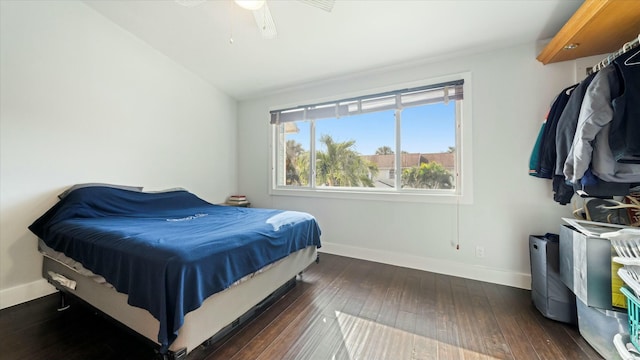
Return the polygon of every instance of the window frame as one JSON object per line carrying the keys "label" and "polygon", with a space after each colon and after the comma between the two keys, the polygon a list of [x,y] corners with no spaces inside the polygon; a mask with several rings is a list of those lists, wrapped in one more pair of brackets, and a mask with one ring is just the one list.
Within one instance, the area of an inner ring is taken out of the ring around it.
{"label": "window frame", "polygon": [[[269,142],[270,158],[269,195],[276,196],[294,196],[345,199],[433,203],[466,204],[473,204],[472,143],[471,109],[472,99],[472,81],[470,72],[464,72],[441,77],[390,86],[383,88],[365,90],[357,94],[346,94],[333,96],[329,99],[323,99],[307,102],[312,103],[329,102],[383,92],[395,91],[399,89],[418,87],[460,80],[464,80],[463,89],[463,101],[456,101],[456,168],[458,172],[454,191],[423,189],[388,189],[356,187],[316,187],[314,171],[309,181],[309,186],[277,186],[278,145],[279,125],[266,124],[270,127],[270,138]],[[315,152],[315,123],[310,121],[310,152]],[[270,110],[293,108],[297,106],[274,106]],[[401,172],[396,172],[396,182],[400,181]],[[399,129],[396,129],[396,146],[398,143]],[[396,122],[396,127],[401,127],[400,122]]]}

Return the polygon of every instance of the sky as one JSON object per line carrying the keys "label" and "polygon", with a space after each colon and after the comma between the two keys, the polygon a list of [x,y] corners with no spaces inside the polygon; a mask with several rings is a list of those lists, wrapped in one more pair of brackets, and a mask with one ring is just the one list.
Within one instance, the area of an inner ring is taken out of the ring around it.
{"label": "sky", "polygon": [[[455,146],[455,102],[451,101],[447,105],[440,103],[422,106],[407,108],[402,111],[402,131],[401,136],[402,150],[411,153],[428,153],[447,152],[449,148]],[[363,155],[373,155],[379,147],[387,146],[395,150],[395,127],[394,110],[364,114],[334,119],[328,119],[316,120],[316,141],[324,134],[330,135],[336,143],[355,139],[354,150]],[[305,150],[309,150],[309,130],[310,126],[308,122],[298,122],[299,134],[287,134],[287,141],[292,139],[301,144]]]}

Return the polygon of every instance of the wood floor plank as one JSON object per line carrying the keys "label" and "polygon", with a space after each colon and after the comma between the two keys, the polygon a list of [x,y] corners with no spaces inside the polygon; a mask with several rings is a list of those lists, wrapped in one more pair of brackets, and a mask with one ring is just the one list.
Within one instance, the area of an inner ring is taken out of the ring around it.
{"label": "wood floor plank", "polygon": [[[243,360],[246,359],[258,359],[265,350],[277,341],[280,336],[286,331],[287,337],[294,337],[300,334],[303,330],[303,326],[308,321],[313,318],[318,307],[322,307],[324,303],[330,301],[340,288],[330,285],[336,280],[331,280],[329,285],[316,287],[305,293],[299,298],[275,321],[270,324],[244,347],[234,355],[231,359]],[[338,274],[345,271],[348,265],[344,268],[339,270]]]}
{"label": "wood floor plank", "polygon": [[382,264],[377,264],[377,271],[370,271],[375,280],[371,280],[370,291],[361,308],[359,313],[355,316],[350,317],[346,316],[342,316],[342,325],[345,329],[345,346],[341,347],[335,354],[336,358],[360,359],[364,358],[366,352],[371,352],[370,348],[376,345],[376,338],[381,334],[381,325],[377,323],[377,319],[383,306],[388,289],[394,285],[394,276],[396,267]]}
{"label": "wood floor plank", "polygon": [[202,347],[196,349],[198,358],[209,360],[218,358],[223,359],[230,359],[234,356],[265,328],[271,323],[293,303],[302,294],[308,290],[318,292],[324,288],[324,284],[330,281],[347,263],[346,258],[331,256],[321,256],[322,265],[326,268],[325,273],[310,271],[315,265],[312,264],[302,275],[299,279],[297,286],[256,319],[243,327],[237,335],[225,341],[224,344],[217,344],[210,349]]}
{"label": "wood floor plank", "polygon": [[[365,359],[386,359],[391,353],[392,341],[397,341],[394,325],[398,314],[402,292],[406,278],[405,269],[397,268],[393,268],[393,279],[387,289],[382,306],[375,320],[374,326],[371,326],[371,333],[368,341],[370,345],[366,346],[361,356]],[[380,340],[385,339],[385,341]]]}
{"label": "wood floor plank", "polygon": [[415,336],[418,311],[418,298],[420,291],[420,281],[419,274],[414,270],[406,270],[404,276],[404,282],[398,306],[399,310],[394,325],[394,333],[395,337],[392,341],[389,352],[391,354],[397,354],[400,359],[409,359],[414,357],[416,353],[415,348]]}
{"label": "wood floor plank", "polygon": [[522,312],[527,312],[544,330],[554,341],[555,344],[561,344],[558,348],[567,359],[601,359],[601,357],[579,334],[577,327],[572,325],[558,326],[558,322],[544,317],[535,307],[531,301],[531,295],[530,291],[519,289],[510,289],[512,288],[500,287],[502,294],[508,294],[512,301],[512,306],[518,306]]}
{"label": "wood floor plank", "polygon": [[[339,273],[347,263],[344,258],[328,256],[330,257],[321,257],[320,263],[325,266],[326,274],[313,271],[314,266],[320,266],[312,264],[304,273],[297,286],[293,290],[294,295],[287,294],[281,299],[269,308],[255,320],[245,326],[240,332],[212,351],[205,349],[199,349],[202,354],[200,358],[208,360],[219,359],[231,359],[243,349],[248,346],[259,346],[263,341],[256,337],[266,335],[260,335],[275,321],[279,319],[281,314],[288,313],[291,306],[292,311],[297,311],[293,304],[304,305],[317,294],[323,291],[327,283],[333,281],[333,277]],[[304,299],[298,299],[303,295],[307,297]],[[254,343],[253,339],[257,339]]]}
{"label": "wood floor plank", "polygon": [[[231,337],[209,347],[201,346],[189,353],[188,360],[265,360],[278,359],[307,360],[353,360],[357,359],[412,360],[490,359],[547,360],[601,359],[573,326],[546,319],[531,305],[531,293],[526,290],[321,253],[321,262],[309,267],[296,287],[279,299],[252,321],[244,325]],[[103,360],[118,359],[155,360],[153,347],[145,340],[88,307],[75,304],[65,312],[57,313],[58,298],[53,295],[0,311],[0,360],[28,359]]]}
{"label": "wood floor plank", "polygon": [[365,322],[368,320],[359,318],[359,314],[370,295],[373,289],[372,285],[376,283],[377,274],[370,271],[370,266],[365,262],[359,262],[358,271],[351,271],[347,274],[356,281],[352,287],[353,290],[346,300],[341,309],[333,309],[334,314],[329,314],[321,320],[325,322],[328,329],[324,335],[322,340],[308,356],[308,359],[352,358],[350,354],[354,351],[352,343],[358,343],[358,341],[352,340],[354,332],[352,326],[354,322]]}
{"label": "wood floor plank", "polygon": [[478,319],[476,326],[482,330],[480,334],[483,343],[484,353],[488,358],[511,359],[515,358],[509,347],[506,339],[500,328],[494,308],[491,307],[491,303],[482,286],[483,282],[466,279],[463,279],[464,283],[469,293],[470,313],[470,317]]}
{"label": "wood floor plank", "polygon": [[464,283],[469,292],[469,301],[470,307],[468,313],[474,319],[478,329],[482,329],[479,334],[482,341],[482,353],[490,358],[505,359],[515,359],[508,345],[504,335],[500,329],[495,313],[491,307],[488,299],[481,286],[476,285],[480,282],[474,281],[470,281],[464,278]]}
{"label": "wood floor plank", "polygon": [[[345,358],[349,359],[346,341],[347,340],[345,335],[349,329],[344,325],[344,320],[337,318],[328,318],[323,320],[325,323],[326,329],[323,333],[322,337],[315,347],[308,352],[305,351],[301,352],[301,358],[310,359],[334,359]],[[343,356],[339,356],[338,354],[347,354]]]}
{"label": "wood floor plank", "polygon": [[394,331],[394,338],[392,338],[388,354],[397,354],[399,359],[412,359],[415,353],[414,346],[415,338],[414,334],[416,325],[416,314],[401,310],[397,316]]}
{"label": "wood floor plank", "polygon": [[453,303],[453,295],[451,285],[451,276],[437,276],[436,281],[437,304],[436,302],[437,319],[438,359],[447,360],[452,360],[463,359],[463,355],[460,346],[457,325],[455,321],[455,309]]}
{"label": "wood floor plank", "polygon": [[535,360],[539,358],[530,342],[525,339],[528,335],[520,325],[519,321],[520,311],[519,307],[514,306],[515,304],[507,300],[508,294],[501,294],[498,290],[500,285],[485,283],[481,283],[482,288],[484,289],[491,309],[494,313],[496,317],[497,323],[505,339],[506,343],[515,359],[528,359]]}
{"label": "wood floor plank", "polygon": [[580,350],[585,354],[586,354],[587,358],[593,360],[598,360],[602,357],[589,345],[585,339],[581,336],[577,327],[567,326],[560,327],[565,331]]}
{"label": "wood floor plank", "polygon": [[377,319],[379,314],[387,292],[393,281],[394,267],[388,265],[380,264],[375,272],[377,276],[377,281],[372,286],[370,295],[366,300],[359,314],[360,317],[375,320]]}
{"label": "wood floor plank", "polygon": [[309,326],[313,324],[318,324],[323,317],[334,317],[335,309],[342,307],[347,300],[347,291],[352,285],[352,279],[341,274],[354,272],[358,273],[358,262],[350,262],[325,288],[321,294],[317,295],[312,305],[301,311],[299,315],[287,322],[285,332],[280,332],[276,338],[264,349],[256,359],[273,359],[278,357],[295,359],[299,350],[300,338],[313,337],[313,333],[308,331]]}
{"label": "wood floor plank", "polygon": [[403,358],[410,358],[413,351],[413,334],[415,327],[415,316],[416,306],[414,298],[411,294],[418,283],[415,278],[411,276],[411,269],[395,268],[393,279],[387,290],[381,310],[375,322],[372,323],[368,341],[369,345],[362,353],[362,358],[380,359]]}
{"label": "wood floor plank", "polygon": [[504,302],[502,306],[506,306],[512,309],[517,309],[517,313],[513,313],[521,330],[521,337],[524,337],[531,345],[532,351],[541,359],[563,359],[567,358],[563,353],[563,349],[567,344],[556,342],[553,338],[539,322],[538,319],[539,313],[534,313],[535,309],[532,304],[529,292],[518,289],[510,289],[503,286],[493,285],[494,290],[493,293],[502,298]]}
{"label": "wood floor plank", "polygon": [[568,331],[576,331],[572,328],[568,327],[557,327],[556,321],[543,317],[534,306],[530,306],[524,311],[528,311],[531,317],[536,320],[538,324],[542,327],[549,337],[554,339],[554,343],[561,344],[558,348],[565,358],[570,359],[589,359],[600,358],[600,356],[592,352],[584,352],[585,347],[575,341],[573,337],[569,335]]}
{"label": "wood floor plank", "polygon": [[222,359],[230,359],[252,339],[258,335],[261,331],[276,319],[281,313],[285,311],[303,294],[310,289],[311,285],[303,281],[299,281],[296,287],[279,299],[266,311],[261,314],[255,319],[249,323],[244,325],[236,334],[230,338],[224,339],[221,343],[213,344],[209,346],[200,346],[191,353],[191,356],[208,360],[219,358]]}
{"label": "wood floor plank", "polygon": [[[471,297],[463,279],[459,278],[452,278],[451,285],[453,305],[455,306],[455,320],[458,328],[465,329],[465,331],[460,332],[460,346],[464,360],[479,360],[484,358],[485,350],[482,339],[483,333],[488,330],[485,326],[486,319],[477,317],[473,310],[474,305],[471,301]],[[487,312],[482,312],[481,317],[485,317]]]}
{"label": "wood floor plank", "polygon": [[333,331],[331,326],[340,325],[335,322],[340,314],[344,313],[348,304],[355,304],[355,310],[358,311],[362,304],[357,300],[362,298],[366,288],[362,287],[360,279],[366,278],[368,273],[368,265],[361,261],[356,261],[351,263],[344,276],[339,276],[331,285],[339,289],[335,296],[323,307],[318,306],[316,315],[305,325],[302,333],[295,338],[277,339],[275,343],[277,346],[270,347],[260,356],[266,359],[270,359],[283,353],[285,358],[306,359],[312,359],[312,355],[327,334]]}
{"label": "wood floor plank", "polygon": [[438,350],[437,327],[437,315],[436,306],[437,302],[436,285],[436,275],[432,273],[425,273],[420,275],[420,282],[418,296],[416,323],[415,330],[413,355],[416,360],[432,360],[437,359]]}

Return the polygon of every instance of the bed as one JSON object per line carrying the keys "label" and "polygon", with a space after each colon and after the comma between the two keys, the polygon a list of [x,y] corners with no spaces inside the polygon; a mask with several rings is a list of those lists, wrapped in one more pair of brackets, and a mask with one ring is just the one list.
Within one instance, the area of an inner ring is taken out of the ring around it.
{"label": "bed", "polygon": [[304,212],[233,207],[210,204],[185,190],[151,193],[105,186],[89,186],[72,190],[28,228],[39,238],[39,248],[43,255],[43,276],[62,291],[73,294],[157,344],[159,353],[171,358],[185,358],[189,352],[222,330],[234,325],[245,314],[278,289],[295,282],[295,276],[317,259],[317,250],[320,246],[320,229],[314,217]]}

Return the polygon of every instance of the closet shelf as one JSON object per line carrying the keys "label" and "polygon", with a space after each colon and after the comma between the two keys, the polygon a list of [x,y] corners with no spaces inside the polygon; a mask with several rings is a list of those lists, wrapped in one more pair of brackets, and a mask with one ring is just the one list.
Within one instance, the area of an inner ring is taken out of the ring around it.
{"label": "closet shelf", "polygon": [[[575,13],[539,54],[537,59],[544,64],[577,59],[583,57],[613,52],[618,50],[626,43],[638,36],[640,32],[640,0],[585,0]],[[576,48],[565,50],[571,44],[578,44]]]}

